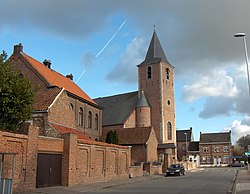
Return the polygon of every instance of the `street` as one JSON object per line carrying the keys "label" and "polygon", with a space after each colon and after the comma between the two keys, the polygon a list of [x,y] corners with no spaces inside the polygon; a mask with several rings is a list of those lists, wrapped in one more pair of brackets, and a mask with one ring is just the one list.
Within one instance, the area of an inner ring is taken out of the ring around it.
{"label": "street", "polygon": [[206,169],[194,172],[186,172],[185,176],[162,177],[158,179],[149,180],[145,181],[108,188],[88,193],[120,193],[118,194],[127,193],[165,193],[176,194],[174,193],[182,194],[186,194],[190,193],[195,194],[195,193],[200,194],[225,194],[230,186],[232,180],[235,175],[238,168],[204,168]]}

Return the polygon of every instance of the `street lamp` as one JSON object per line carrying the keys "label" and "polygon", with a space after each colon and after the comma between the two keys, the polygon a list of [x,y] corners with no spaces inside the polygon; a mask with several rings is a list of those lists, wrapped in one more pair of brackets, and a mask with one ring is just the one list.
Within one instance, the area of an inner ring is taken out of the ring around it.
{"label": "street lamp", "polygon": [[233,35],[235,36],[233,37],[239,38],[243,38],[244,49],[245,53],[245,58],[246,62],[247,70],[248,84],[249,94],[250,96],[250,82],[249,73],[248,58],[247,49],[246,40],[245,35],[246,37],[245,33],[237,33]]}

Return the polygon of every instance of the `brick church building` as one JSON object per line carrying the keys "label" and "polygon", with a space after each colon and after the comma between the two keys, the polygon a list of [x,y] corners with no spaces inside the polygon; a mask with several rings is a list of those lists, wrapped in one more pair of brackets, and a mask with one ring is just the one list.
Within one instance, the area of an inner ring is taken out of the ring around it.
{"label": "brick church building", "polygon": [[[172,163],[177,159],[176,142],[175,102],[174,93],[174,68],[167,59],[157,35],[155,31],[154,32],[144,61],[138,65],[138,91],[122,94],[94,99],[96,103],[103,107],[103,128],[102,139],[105,140],[107,132],[111,130],[116,130],[118,134],[118,140],[120,144],[132,146],[132,162],[153,162],[155,161],[162,162],[165,167]],[[123,135],[125,134],[132,134],[130,135]]]}

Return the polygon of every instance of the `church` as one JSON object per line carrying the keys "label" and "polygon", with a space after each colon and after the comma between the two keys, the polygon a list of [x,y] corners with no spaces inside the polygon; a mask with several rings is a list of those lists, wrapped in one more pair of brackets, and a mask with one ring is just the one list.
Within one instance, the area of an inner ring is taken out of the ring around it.
{"label": "church", "polygon": [[121,145],[132,146],[132,162],[163,162],[163,170],[169,165],[177,160],[176,141],[175,101],[174,92],[174,68],[167,59],[155,30],[154,31],[148,49],[146,56],[143,62],[137,65],[138,69],[138,91],[93,99],[95,102],[103,108],[102,123],[103,130],[101,139],[105,141],[108,131],[116,131],[118,138],[118,143]]}

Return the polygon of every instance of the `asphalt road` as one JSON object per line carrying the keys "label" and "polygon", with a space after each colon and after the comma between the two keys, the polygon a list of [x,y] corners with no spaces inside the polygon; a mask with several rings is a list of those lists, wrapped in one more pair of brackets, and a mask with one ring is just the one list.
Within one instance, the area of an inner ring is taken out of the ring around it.
{"label": "asphalt road", "polygon": [[100,190],[92,192],[87,193],[109,193],[107,194],[114,193],[120,194],[133,193],[138,193],[159,194],[163,193],[176,194],[226,194],[228,189],[229,188],[236,173],[237,168],[206,168],[202,171],[190,172],[186,172],[185,176],[164,177],[157,179],[149,180],[141,182],[113,187]]}

